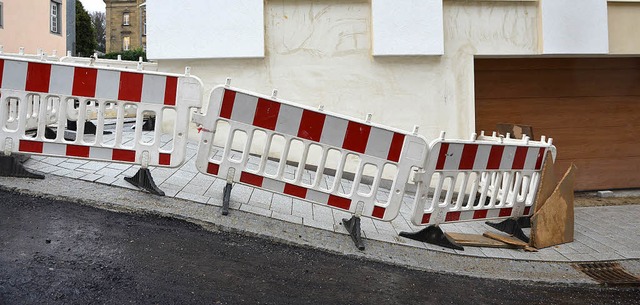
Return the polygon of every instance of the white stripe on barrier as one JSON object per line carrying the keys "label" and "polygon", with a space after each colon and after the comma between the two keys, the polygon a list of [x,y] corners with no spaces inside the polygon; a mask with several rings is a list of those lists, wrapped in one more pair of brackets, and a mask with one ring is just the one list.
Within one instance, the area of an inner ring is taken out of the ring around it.
{"label": "white stripe on barrier", "polygon": [[[195,116],[194,121],[200,125],[203,132],[197,159],[197,167],[201,172],[281,193],[316,203],[356,213],[361,209],[362,215],[388,221],[397,217],[411,170],[422,166],[427,152],[427,142],[420,136],[326,112],[315,110],[271,97],[263,96],[229,87],[217,87],[211,94],[207,116]],[[249,151],[253,144],[256,130],[266,134],[265,146],[255,169],[249,169]],[[376,195],[381,189],[382,173],[386,165],[396,166],[397,174],[392,178],[391,192],[386,199],[377,199]],[[266,173],[267,155],[276,144],[272,141],[276,136],[284,138],[284,145],[278,148],[283,152],[277,163],[277,172]],[[294,141],[303,145],[293,179],[286,178],[285,170],[288,155]],[[305,182],[302,178],[312,145],[321,149],[318,167],[312,175],[312,182]],[[337,165],[333,180],[326,189],[321,184],[330,149],[339,152],[339,159],[334,160]],[[341,178],[348,165],[348,155],[360,159],[353,174],[353,184],[350,190],[341,191]],[[214,158],[219,151],[213,144],[215,134],[219,122],[228,122],[230,130],[223,146],[221,159]],[[248,135],[241,158],[232,158],[233,152],[231,147],[236,130]],[[371,190],[362,191],[365,165],[375,169],[370,186]]]}
{"label": "white stripe on barrier", "polygon": [[450,222],[513,217],[530,215],[539,183],[540,173],[547,151],[551,151],[555,159],[555,148],[551,143],[551,138],[547,143],[544,139],[538,142],[527,139],[517,140],[482,136],[475,140],[453,140],[437,139],[430,144],[429,155],[425,163],[424,172],[418,175],[418,191],[415,197],[412,222],[417,225],[430,225]]}

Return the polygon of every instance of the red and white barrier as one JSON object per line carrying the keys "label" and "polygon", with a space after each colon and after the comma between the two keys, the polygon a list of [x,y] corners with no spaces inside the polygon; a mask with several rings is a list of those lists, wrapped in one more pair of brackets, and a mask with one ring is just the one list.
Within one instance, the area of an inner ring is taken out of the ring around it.
{"label": "red and white barrier", "polygon": [[451,222],[527,216],[531,214],[540,178],[540,174],[547,151],[551,151],[555,159],[555,148],[550,140],[532,141],[527,138],[520,140],[481,136],[473,140],[458,140],[444,139],[444,135],[430,144],[430,151],[424,167],[424,172],[418,174],[416,178],[419,182],[418,191],[415,198],[412,222],[417,225],[434,225]]}
{"label": "red and white barrier", "polygon": [[[386,221],[390,221],[397,216],[412,168],[420,167],[427,153],[427,143],[421,136],[347,117],[295,104],[279,99],[274,96],[269,97],[226,86],[214,88],[206,116],[195,116],[194,121],[201,126],[202,136],[197,159],[197,166],[200,172],[221,177],[230,182],[238,182],[262,188],[319,204]],[[397,166],[397,174],[393,176],[389,196],[381,201],[376,195],[382,182],[383,168],[388,165]],[[286,162],[294,140],[303,145],[295,175],[289,179],[285,172]],[[348,165],[348,155],[360,160],[353,174],[353,187],[348,191],[340,191],[340,180]],[[259,164],[252,169],[249,165],[250,152],[257,130],[266,134],[264,149],[258,153]],[[277,172],[269,174],[266,170],[269,154],[273,149],[275,135],[284,138],[284,142],[278,149],[282,150],[281,158],[277,160]],[[308,162],[311,145],[321,148],[319,163],[310,181],[305,181],[302,177]],[[222,148],[217,149],[213,144],[215,134],[226,131],[216,130],[219,122],[228,122],[230,129]],[[242,158],[233,158],[233,136],[237,130],[247,134],[247,139],[240,151]],[[332,161],[337,163],[335,179],[327,188],[321,186],[324,171]],[[373,179],[368,190],[363,191],[359,187],[365,175],[371,174]],[[329,150],[340,152],[336,160],[330,160]],[[375,170],[367,174],[365,166]]]}
{"label": "red and white barrier", "polygon": [[[201,107],[202,82],[194,76],[89,66],[56,62],[36,61],[0,56],[0,125],[4,127],[0,129],[5,151],[100,160],[148,165],[175,167],[184,162],[190,109]],[[172,148],[166,149],[160,146],[160,132],[155,133],[153,139],[142,141],[143,113],[154,113],[161,123],[163,112],[166,108],[176,112],[174,128],[172,135]],[[97,111],[97,135],[84,135],[84,125],[78,124],[78,132],[74,140],[66,140],[63,135],[67,118],[68,105],[78,101],[78,123],[87,120],[87,107],[94,107]],[[135,107],[137,111],[135,126],[135,139],[130,143],[122,144],[125,107]],[[107,108],[113,108],[117,113],[114,136],[103,135],[105,124],[105,113]],[[26,121],[28,117],[37,117],[37,132],[33,135],[27,135]],[[57,127],[55,138],[45,137],[45,127]],[[17,114],[11,110],[17,104]],[[9,125],[16,120],[17,126]]]}

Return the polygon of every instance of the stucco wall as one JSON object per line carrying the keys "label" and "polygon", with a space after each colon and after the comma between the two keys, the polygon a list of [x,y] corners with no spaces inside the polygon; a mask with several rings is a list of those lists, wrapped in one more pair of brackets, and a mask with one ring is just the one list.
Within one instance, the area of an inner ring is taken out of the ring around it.
{"label": "stucco wall", "polygon": [[484,2],[444,1],[445,56],[397,57],[371,57],[371,17],[370,2],[365,0],[346,1],[334,0],[312,1],[306,0],[288,1],[268,1],[265,8],[266,57],[261,59],[160,60],[158,65],[161,70],[181,73],[187,65],[192,67],[192,73],[202,78],[207,89],[224,82],[226,77],[232,77],[232,85],[268,95],[274,87],[278,89],[280,98],[313,106],[323,105],[330,111],[362,118],[371,111],[375,122],[410,131],[414,125],[420,125],[420,134],[433,140],[442,129],[452,136],[467,138],[474,128],[473,54],[535,54],[537,50],[537,2]]}
{"label": "stucco wall", "polygon": [[50,33],[50,1],[34,0],[4,1],[3,3],[3,11],[4,22],[3,27],[0,31],[0,45],[4,45],[4,52],[11,53],[17,53],[20,47],[25,47],[25,53],[32,54],[36,54],[38,49],[41,49],[48,54],[52,54],[53,50],[57,51],[58,56],[63,56],[66,52],[66,1],[61,2],[61,9],[59,15],[62,19],[61,26],[62,35]]}

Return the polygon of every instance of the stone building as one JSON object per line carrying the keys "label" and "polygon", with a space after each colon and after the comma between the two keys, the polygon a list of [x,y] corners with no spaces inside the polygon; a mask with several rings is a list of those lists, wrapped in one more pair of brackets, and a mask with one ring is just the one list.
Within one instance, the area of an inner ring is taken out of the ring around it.
{"label": "stone building", "polygon": [[141,47],[146,50],[146,27],[145,0],[103,0],[106,5],[106,52],[117,52],[131,50]]}

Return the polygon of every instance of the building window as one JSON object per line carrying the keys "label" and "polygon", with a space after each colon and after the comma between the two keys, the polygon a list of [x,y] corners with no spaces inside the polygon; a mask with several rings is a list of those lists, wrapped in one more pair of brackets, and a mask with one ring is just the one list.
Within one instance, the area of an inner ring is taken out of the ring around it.
{"label": "building window", "polygon": [[130,25],[130,14],[128,12],[124,12],[126,13],[123,13],[123,25],[127,26]]}
{"label": "building window", "polygon": [[[143,22],[143,35],[146,36],[147,34],[147,30],[146,17],[145,20]],[[1,23],[0,25],[1,27]]]}
{"label": "building window", "polygon": [[3,28],[3,4],[4,3],[0,2],[0,28]]}
{"label": "building window", "polygon": [[125,36],[124,38],[123,36],[123,51],[128,51],[130,48],[130,38],[129,36]]}
{"label": "building window", "polygon": [[61,34],[61,10],[61,3],[55,1],[51,1],[50,14],[50,29],[51,33],[60,34]]}

